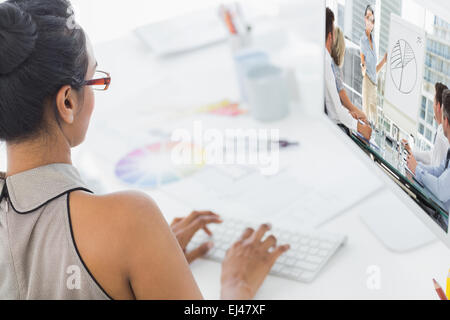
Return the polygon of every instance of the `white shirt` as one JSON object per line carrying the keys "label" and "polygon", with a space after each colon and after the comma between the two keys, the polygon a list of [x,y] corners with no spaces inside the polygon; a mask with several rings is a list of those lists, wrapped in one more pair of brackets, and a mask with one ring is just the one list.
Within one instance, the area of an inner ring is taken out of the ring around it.
{"label": "white shirt", "polygon": [[438,167],[447,156],[447,152],[450,146],[449,142],[443,131],[443,126],[439,124],[437,131],[435,143],[433,148],[429,151],[421,151],[417,150],[413,152],[414,155],[417,161],[422,163],[427,166]]}
{"label": "white shirt", "polygon": [[357,120],[353,118],[348,110],[343,106],[342,106],[338,91],[337,90],[335,78],[332,68],[332,59],[327,49],[325,47],[325,104],[328,115],[333,121],[339,124],[342,124],[351,130],[357,131]]}
{"label": "white shirt", "polygon": [[[439,201],[443,202],[445,208],[442,208],[450,212],[450,169],[447,165],[447,157],[445,157],[440,165],[435,167],[431,166],[426,166],[420,163],[416,166],[416,177],[418,181],[425,185],[427,189],[435,195]],[[444,222],[448,225],[448,216],[447,216]]]}

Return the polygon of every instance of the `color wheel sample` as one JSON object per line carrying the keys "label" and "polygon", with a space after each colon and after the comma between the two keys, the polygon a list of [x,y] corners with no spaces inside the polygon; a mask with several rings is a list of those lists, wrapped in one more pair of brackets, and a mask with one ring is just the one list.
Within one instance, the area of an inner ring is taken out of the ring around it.
{"label": "color wheel sample", "polygon": [[[130,153],[120,160],[116,166],[115,171],[116,176],[123,182],[136,187],[145,188],[153,188],[179,181],[179,180],[195,173],[203,167],[203,164],[175,164],[172,158],[172,151],[174,147],[180,144],[179,142],[164,142],[153,144],[136,150]],[[184,144],[184,147],[190,148],[192,154],[201,155],[202,150],[190,144]]]}

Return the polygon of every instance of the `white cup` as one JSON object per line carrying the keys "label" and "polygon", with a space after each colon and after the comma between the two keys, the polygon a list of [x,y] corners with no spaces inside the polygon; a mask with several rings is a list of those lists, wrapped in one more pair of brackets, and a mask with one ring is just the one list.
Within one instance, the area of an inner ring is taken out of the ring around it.
{"label": "white cup", "polygon": [[289,104],[290,100],[289,89],[286,72],[280,68],[270,64],[257,66],[249,70],[246,75],[246,85],[250,110],[253,117],[257,120],[267,122],[280,120],[287,116],[289,112]]}

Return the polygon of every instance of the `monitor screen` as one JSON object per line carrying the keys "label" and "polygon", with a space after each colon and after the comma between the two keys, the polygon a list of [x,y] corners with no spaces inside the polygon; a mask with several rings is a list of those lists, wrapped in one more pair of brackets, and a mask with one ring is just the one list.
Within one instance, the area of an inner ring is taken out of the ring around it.
{"label": "monitor screen", "polygon": [[450,209],[450,92],[447,88],[450,84],[450,22],[413,1],[394,0],[389,2],[377,0],[358,1],[352,0],[327,1],[325,41],[325,91],[324,112],[348,137],[355,144],[427,214],[448,234],[448,213]]}

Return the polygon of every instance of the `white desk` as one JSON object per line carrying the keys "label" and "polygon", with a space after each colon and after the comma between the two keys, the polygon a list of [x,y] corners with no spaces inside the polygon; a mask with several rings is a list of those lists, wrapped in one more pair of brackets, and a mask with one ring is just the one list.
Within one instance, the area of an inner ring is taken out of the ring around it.
{"label": "white desk", "polygon": [[[153,112],[157,118],[159,108],[169,108],[184,105],[189,107],[198,106],[225,98],[238,98],[238,92],[234,81],[234,69],[226,44],[168,59],[155,59],[133,34],[115,41],[96,46],[96,55],[100,66],[113,75],[113,85],[109,92],[97,94],[96,109],[86,143],[75,154],[75,162],[81,169],[102,179],[102,188],[108,192],[125,188],[111,174],[113,168],[110,159],[112,154],[122,152],[111,133],[111,140],[100,132],[108,125],[117,128],[132,145],[140,141],[133,131],[133,125],[140,127]],[[450,262],[450,255],[448,250],[440,241],[408,254],[395,254],[385,249],[360,221],[359,214],[364,211],[377,211],[380,206],[388,210],[392,206],[401,206],[389,191],[383,190],[355,206],[347,212],[323,226],[323,230],[348,234],[349,242],[332,260],[312,284],[303,284],[269,276],[258,294],[256,299],[436,299],[431,280],[434,276],[443,284]],[[298,137],[302,144],[304,160],[312,163],[321,157],[337,163],[349,163],[362,177],[372,175],[356,158],[333,133],[320,123],[306,115],[301,108],[294,111],[289,119],[276,124],[287,137]],[[192,265],[192,270],[206,299],[215,299],[219,297],[220,264],[199,260]],[[155,199],[168,219],[188,213],[189,208],[156,189],[149,194]],[[314,75],[308,80],[306,75],[303,80],[300,105],[312,104],[322,87],[314,82]],[[371,290],[367,288],[368,266],[379,266],[381,273],[381,290]],[[326,181],[331,177],[321,175],[321,169],[317,166],[317,178]],[[112,153],[98,155],[100,144]],[[339,178],[345,179],[345,172],[336,172],[333,181]],[[154,119],[147,126],[163,125]],[[254,121],[246,119],[248,125],[259,126]],[[313,62],[308,68],[314,69]],[[315,102],[318,107],[323,104]],[[95,150],[97,155],[91,156]]]}

